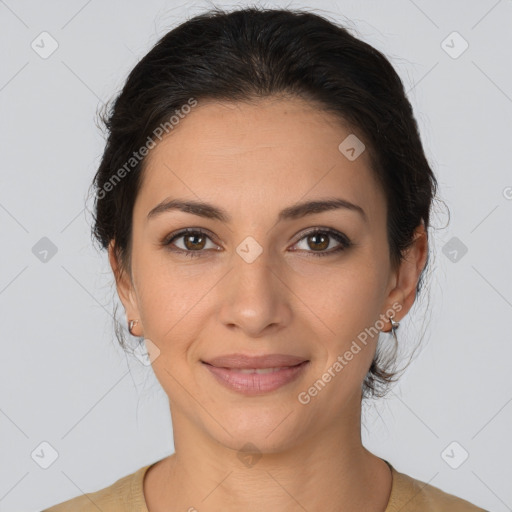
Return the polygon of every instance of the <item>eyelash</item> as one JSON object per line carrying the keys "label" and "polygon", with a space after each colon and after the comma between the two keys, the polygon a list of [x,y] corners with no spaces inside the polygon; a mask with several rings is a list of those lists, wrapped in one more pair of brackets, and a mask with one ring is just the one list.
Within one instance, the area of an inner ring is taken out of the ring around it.
{"label": "eyelash", "polygon": [[[309,236],[319,234],[325,234],[330,236],[340,243],[340,246],[333,250],[327,251],[304,251],[308,253],[312,253],[313,257],[321,257],[336,254],[352,246],[353,244],[345,235],[329,228],[316,228],[305,233],[294,245],[298,243]],[[196,234],[203,235],[212,241],[208,233],[199,228],[187,228],[171,235],[163,240],[162,245],[167,247],[171,245],[175,240],[188,234]],[[173,252],[184,254],[187,257],[191,257],[191,258],[203,256],[204,249],[195,251],[180,249],[181,248],[174,249],[168,248]]]}

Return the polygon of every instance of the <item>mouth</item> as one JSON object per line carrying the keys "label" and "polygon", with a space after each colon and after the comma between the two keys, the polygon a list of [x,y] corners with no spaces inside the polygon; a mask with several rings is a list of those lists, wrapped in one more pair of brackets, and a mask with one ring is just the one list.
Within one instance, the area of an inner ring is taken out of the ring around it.
{"label": "mouth", "polygon": [[273,391],[294,381],[304,372],[310,361],[302,357],[279,354],[260,356],[248,356],[241,354],[233,354],[200,362],[219,383],[233,391],[248,395],[259,395]]}
{"label": "mouth", "polygon": [[262,374],[273,373],[287,368],[291,368],[292,367],[285,366],[284,367],[268,368],[247,368],[249,369],[243,368],[224,368],[230,370],[235,370],[239,373],[248,374]]}
{"label": "mouth", "polygon": [[307,358],[293,355],[283,354],[271,354],[256,356],[241,354],[230,354],[228,355],[216,357],[203,362],[212,366],[233,369],[269,369],[282,368],[294,366],[306,361]]}

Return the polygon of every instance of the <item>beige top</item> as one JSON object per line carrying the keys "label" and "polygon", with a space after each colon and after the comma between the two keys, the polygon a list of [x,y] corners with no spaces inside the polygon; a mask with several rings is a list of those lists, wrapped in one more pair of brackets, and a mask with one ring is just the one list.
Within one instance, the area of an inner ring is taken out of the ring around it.
{"label": "beige top", "polygon": [[[148,512],[143,492],[143,477],[152,464],[140,468],[135,472],[119,479],[110,486],[98,491],[81,495],[42,511],[43,512],[99,512]],[[465,500],[444,492],[438,488],[417,480],[405,474],[396,471],[390,463],[385,461],[391,469],[393,478],[391,494],[385,512],[489,512],[484,509],[478,507]]]}

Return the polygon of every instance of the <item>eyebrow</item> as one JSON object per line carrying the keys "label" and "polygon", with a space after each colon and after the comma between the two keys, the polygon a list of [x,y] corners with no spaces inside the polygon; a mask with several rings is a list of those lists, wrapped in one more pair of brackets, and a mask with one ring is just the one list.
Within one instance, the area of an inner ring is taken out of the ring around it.
{"label": "eyebrow", "polygon": [[[165,212],[176,210],[206,218],[217,220],[226,223],[230,223],[232,219],[230,215],[224,210],[212,204],[206,202],[194,200],[174,199],[165,199],[150,211],[147,216],[147,221]],[[278,216],[278,221],[298,219],[308,215],[339,209],[347,209],[359,213],[365,222],[369,222],[365,212],[361,207],[342,198],[327,198],[294,204],[282,210]]]}

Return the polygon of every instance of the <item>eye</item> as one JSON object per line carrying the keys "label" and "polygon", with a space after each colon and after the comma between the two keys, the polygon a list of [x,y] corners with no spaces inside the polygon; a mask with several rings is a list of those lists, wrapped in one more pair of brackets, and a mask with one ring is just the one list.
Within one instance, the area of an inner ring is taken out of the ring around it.
{"label": "eye", "polygon": [[[314,256],[328,256],[346,249],[350,247],[353,243],[343,234],[329,228],[325,228],[319,229],[317,228],[310,231],[298,241],[300,242],[305,241],[306,247],[312,248],[315,250],[306,250],[306,252],[310,252]],[[340,244],[336,247],[328,251],[324,250],[331,246],[329,238],[333,239]]]}
{"label": "eye", "polygon": [[[188,228],[177,233],[170,236],[170,237],[163,241],[163,245],[166,246],[176,245],[177,249],[169,247],[169,250],[183,254],[188,257],[201,257],[206,244],[206,240],[211,240],[210,236],[200,229],[192,228]],[[173,241],[182,239],[184,246],[180,247]]]}
{"label": "eye", "polygon": [[[328,256],[346,249],[353,245],[346,235],[329,228],[316,228],[306,233],[295,245],[305,241],[306,249],[298,248],[310,253],[314,256]],[[211,240],[211,236],[199,228],[187,228],[167,237],[161,244],[169,247],[170,251],[182,254],[188,257],[199,257],[204,255],[205,249],[207,249],[207,242],[210,241],[214,247],[213,250],[221,250]],[[326,251],[331,244],[333,238],[339,245],[333,249]],[[174,242],[179,239],[183,246],[181,247]],[[307,247],[314,249],[309,251]]]}

